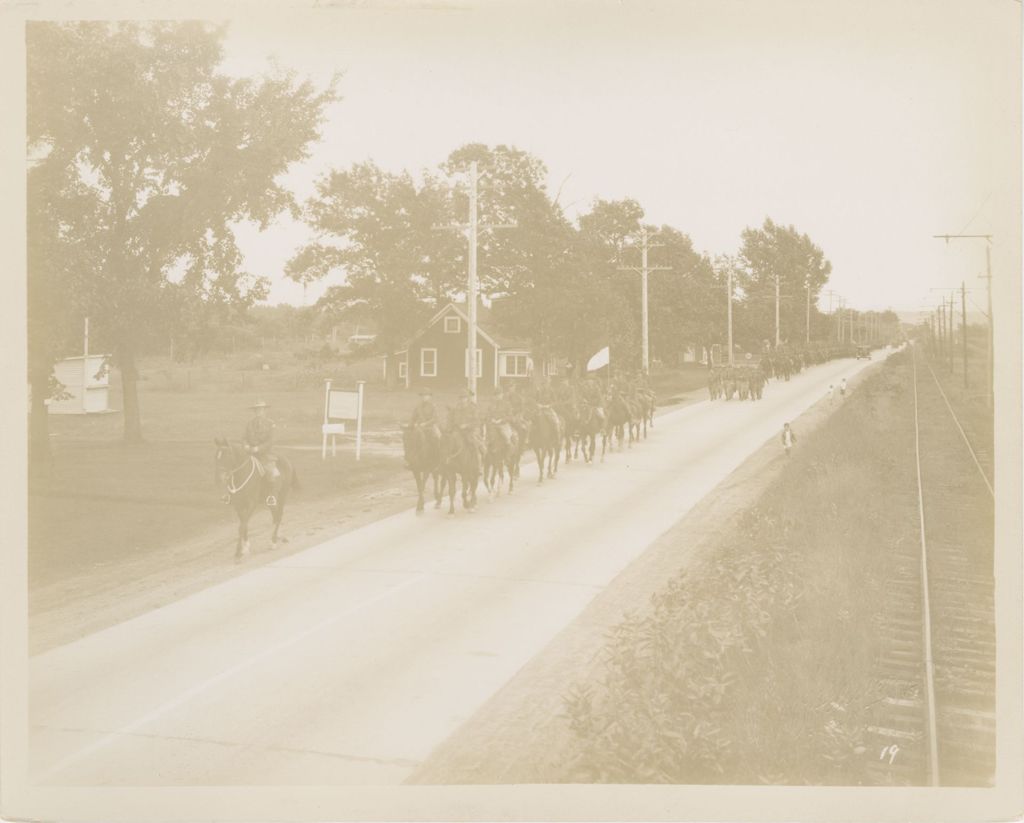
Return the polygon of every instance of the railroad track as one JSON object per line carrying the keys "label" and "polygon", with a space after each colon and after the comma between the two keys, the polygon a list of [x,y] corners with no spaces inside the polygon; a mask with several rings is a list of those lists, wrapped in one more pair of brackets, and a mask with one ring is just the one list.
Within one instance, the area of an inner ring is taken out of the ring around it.
{"label": "railroad track", "polygon": [[877,662],[878,684],[883,697],[873,706],[866,737],[871,783],[902,785],[992,786],[995,773],[995,651],[993,558],[994,499],[990,450],[971,440],[968,430],[955,412],[930,366],[921,367],[911,346],[915,441],[912,448],[916,464],[917,488],[909,489],[903,502],[909,511],[917,511],[918,535],[900,542],[893,553],[886,586],[888,606],[877,621],[882,651]]}

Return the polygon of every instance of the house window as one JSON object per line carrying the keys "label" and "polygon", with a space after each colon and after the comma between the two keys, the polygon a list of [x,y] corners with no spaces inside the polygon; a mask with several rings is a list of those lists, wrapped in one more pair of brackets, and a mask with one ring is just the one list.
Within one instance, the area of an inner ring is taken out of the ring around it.
{"label": "house window", "polygon": [[529,359],[527,355],[523,354],[507,354],[502,355],[503,365],[503,370],[501,376],[514,377],[526,377],[529,373]]}
{"label": "house window", "polygon": [[557,360],[552,357],[544,361],[542,368],[542,374],[545,376],[557,376]]}
{"label": "house window", "polygon": [[[476,377],[479,378],[482,376],[482,350],[479,348],[475,350],[476,354]],[[469,360],[468,356],[469,350],[468,348],[464,351],[466,352],[465,363],[465,375],[469,377],[469,371],[468,364]]]}
{"label": "house window", "polygon": [[406,379],[408,370],[407,366],[408,366],[407,362],[403,360],[398,362],[398,379],[402,380]]}
{"label": "house window", "polygon": [[437,348],[424,348],[419,351],[421,356],[420,375],[423,377],[437,377]]}
{"label": "house window", "polygon": [[456,334],[461,332],[461,318],[457,316],[446,316],[444,319],[444,332],[447,334]]}

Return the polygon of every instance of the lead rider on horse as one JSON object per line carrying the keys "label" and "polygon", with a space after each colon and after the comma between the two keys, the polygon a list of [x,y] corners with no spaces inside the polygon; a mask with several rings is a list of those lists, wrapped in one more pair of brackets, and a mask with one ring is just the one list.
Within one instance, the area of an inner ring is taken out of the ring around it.
{"label": "lead rider on horse", "polygon": [[413,426],[421,427],[437,441],[441,434],[436,409],[432,401],[432,394],[430,389],[424,388],[419,393],[421,400],[414,410],[410,421]]}
{"label": "lead rider on horse", "polygon": [[277,456],[272,452],[275,424],[266,416],[267,402],[260,400],[251,407],[256,415],[248,422],[243,437],[243,443],[248,451],[260,464],[269,476],[270,492],[266,500],[266,506],[273,507],[277,505],[277,495],[280,490],[281,476],[277,466]]}

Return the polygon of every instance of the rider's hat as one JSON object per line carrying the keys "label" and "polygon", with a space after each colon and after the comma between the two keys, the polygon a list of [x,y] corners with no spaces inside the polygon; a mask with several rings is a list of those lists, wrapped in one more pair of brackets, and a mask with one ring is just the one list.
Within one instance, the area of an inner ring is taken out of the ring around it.
{"label": "rider's hat", "polygon": [[261,399],[249,407],[252,409],[268,408],[270,404]]}
{"label": "rider's hat", "polygon": [[430,388],[425,387],[420,389],[418,393],[420,397],[427,396],[431,396],[432,392]]}

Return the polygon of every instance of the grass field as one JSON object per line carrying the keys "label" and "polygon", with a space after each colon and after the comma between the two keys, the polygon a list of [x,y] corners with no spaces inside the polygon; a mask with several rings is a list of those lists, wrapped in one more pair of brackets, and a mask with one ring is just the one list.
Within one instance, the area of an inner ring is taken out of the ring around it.
{"label": "grass field", "polygon": [[[398,426],[407,419],[418,399],[413,391],[387,389],[381,383],[377,359],[353,366],[313,367],[297,362],[290,353],[234,355],[191,367],[171,364],[167,358],[153,358],[141,363],[140,403],[145,444],[129,447],[121,442],[123,420],[119,413],[87,416],[53,415],[50,419],[53,466],[29,478],[29,586],[40,585],[136,557],[200,533],[228,517],[213,481],[213,439],[222,435],[238,440],[250,415],[248,407],[258,396],[266,399],[277,428],[278,451],[294,462],[303,486],[298,499],[343,498],[389,482],[406,482],[398,442]],[[351,438],[339,444],[338,457],[322,461],[319,453],[323,412],[323,379],[330,376],[336,388],[352,388],[356,379],[375,381],[367,384],[364,414],[364,454],[355,462]],[[661,403],[680,402],[688,392],[705,390],[706,371],[696,367],[657,374],[653,381]],[[115,369],[111,376],[111,405],[120,408],[120,379]],[[434,399],[441,411],[456,401],[455,392],[439,392]]]}

